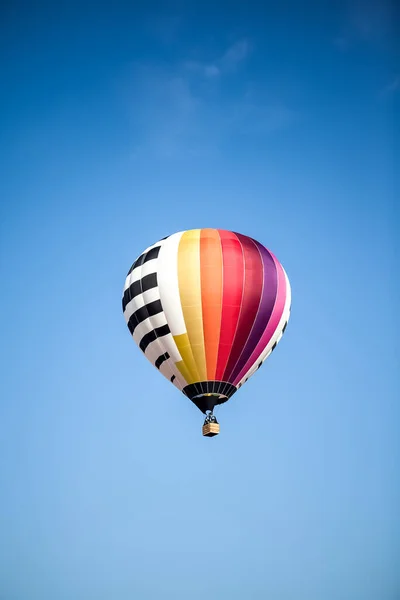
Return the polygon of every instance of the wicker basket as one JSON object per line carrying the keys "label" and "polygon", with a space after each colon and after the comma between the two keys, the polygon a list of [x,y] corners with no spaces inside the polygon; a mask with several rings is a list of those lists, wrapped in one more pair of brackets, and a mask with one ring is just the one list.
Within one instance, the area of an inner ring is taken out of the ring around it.
{"label": "wicker basket", "polygon": [[203,436],[210,437],[212,437],[219,434],[220,428],[220,427],[218,423],[208,423],[203,425],[202,430]]}

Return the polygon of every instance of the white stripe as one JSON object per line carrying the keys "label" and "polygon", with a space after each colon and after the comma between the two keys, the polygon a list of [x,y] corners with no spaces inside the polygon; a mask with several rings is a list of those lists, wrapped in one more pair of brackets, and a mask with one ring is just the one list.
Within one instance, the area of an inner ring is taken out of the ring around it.
{"label": "white stripe", "polygon": [[[167,378],[170,381],[172,375],[175,375],[174,383],[180,390],[188,384],[186,382],[178,370],[175,366],[171,355],[171,359],[164,361],[159,369],[163,376]],[[159,338],[153,342],[146,348],[145,355],[148,360],[155,366],[155,363],[159,356],[169,351],[164,344],[165,336]]]}
{"label": "white stripe", "polygon": [[141,273],[142,273],[141,277],[143,278],[147,275],[152,274],[157,272],[159,268],[159,259],[158,257],[156,258],[148,261],[143,264]]}
{"label": "white stripe", "polygon": [[[183,232],[179,232],[166,239],[162,245],[157,262],[157,278],[160,297],[167,323],[171,331],[167,336],[163,336],[161,344],[169,354],[174,364],[183,360],[172,336],[187,332],[182,312],[178,281],[178,264],[177,260],[179,243],[182,236]],[[174,371],[177,381],[174,381],[180,389],[188,384],[176,367]]]}
{"label": "white stripe", "polygon": [[[124,287],[124,291],[129,288],[131,284],[141,278],[141,266],[137,266],[126,278]],[[139,257],[146,253],[151,249],[158,246],[160,246],[164,243],[159,241],[145,249],[132,263],[133,265]],[[153,259],[142,265],[144,266],[150,263],[154,263],[154,261],[158,259]],[[149,272],[155,272],[155,268],[154,270]]]}
{"label": "white stripe", "polygon": [[163,346],[165,346],[166,350],[170,355],[172,359],[175,363],[178,362],[182,361],[182,358],[171,334],[166,335],[168,336],[163,336],[162,340]]}
{"label": "white stripe", "polygon": [[174,381],[172,383],[181,391],[186,384],[182,379],[178,371],[178,373],[175,372],[177,371],[174,366],[170,359],[166,360],[168,361],[163,362],[159,369],[160,371],[164,376],[165,377],[170,380],[171,378],[170,369],[174,370],[175,377]]}
{"label": "white stripe", "polygon": [[[139,345],[143,337],[148,333],[159,327],[161,327],[167,324],[165,315],[162,311],[161,313],[155,315],[147,318],[139,324],[137,326],[134,331],[133,335],[134,341]],[[161,355],[164,352],[160,352]]]}
{"label": "white stripe", "polygon": [[[171,358],[163,362],[159,370],[162,374],[165,377],[170,381],[172,376],[175,375],[173,383],[177,389],[182,390],[187,384],[174,363],[183,360],[170,333],[169,335],[158,338],[147,347],[145,353],[146,358],[154,365],[159,356],[168,352]],[[148,290],[138,295],[129,302],[124,312],[126,322],[128,322],[130,317],[136,310],[153,301],[160,299],[160,293],[159,286]],[[167,324],[165,313],[163,312],[146,319],[137,326],[133,334],[133,337],[138,347],[143,336],[157,328]],[[159,256],[135,268],[127,278],[128,282],[126,287],[129,287],[133,282],[141,279],[147,275],[157,272],[157,279],[159,276]],[[146,249],[142,254],[157,246],[162,247],[166,240],[162,240]]]}
{"label": "white stripe", "polygon": [[139,279],[138,274],[138,269],[134,269],[129,275],[127,275],[124,286],[123,295],[127,289],[136,281]]}
{"label": "white stripe", "polygon": [[[124,313],[126,321],[127,323],[130,317],[136,310],[144,305],[160,298],[158,287],[152,288],[134,298],[135,302],[132,300],[127,304]],[[127,279],[131,276],[131,280],[127,288],[135,281],[139,280],[146,276],[157,272],[157,268],[158,258],[157,259],[153,259],[136,268]]]}
{"label": "white stripe", "polygon": [[[175,367],[175,363],[181,361],[182,359],[171,334],[159,338],[153,342],[146,348],[145,355],[154,365],[159,356],[167,352],[172,357],[168,361],[169,366],[172,371],[164,375],[168,378],[169,380],[173,373],[180,385],[180,389],[186,386],[187,382],[181,374],[179,370]],[[134,334],[136,334],[135,330]]]}
{"label": "white stripe", "polygon": [[[145,353],[146,358],[154,365],[159,356],[166,353],[165,352],[162,342],[162,338],[159,338],[147,346]],[[169,377],[171,376],[170,374]]]}
{"label": "white stripe", "polygon": [[128,324],[129,319],[136,310],[151,302],[155,301],[160,299],[159,294],[158,288],[152,288],[144,293],[140,294],[132,299],[126,306],[124,313],[125,320]]}
{"label": "white stripe", "polygon": [[181,238],[184,232],[178,232],[165,240],[160,251],[157,268],[158,270],[158,284],[160,292],[160,296],[163,307],[171,332],[173,336],[180,335],[186,333],[186,328],[180,299],[178,277],[178,249]]}

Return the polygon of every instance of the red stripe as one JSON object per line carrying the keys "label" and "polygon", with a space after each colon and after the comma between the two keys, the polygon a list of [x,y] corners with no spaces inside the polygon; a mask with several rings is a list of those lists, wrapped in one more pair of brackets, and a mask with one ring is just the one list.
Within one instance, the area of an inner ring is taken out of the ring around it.
{"label": "red stripe", "polygon": [[243,295],[240,314],[236,334],[232,346],[228,362],[223,377],[223,381],[230,381],[230,377],[247,341],[256,318],[260,303],[263,286],[264,272],[262,260],[258,249],[251,239],[240,234],[236,234],[243,248],[245,269],[244,270],[244,280]]}
{"label": "red stripe", "polygon": [[222,306],[221,327],[216,374],[216,380],[221,380],[227,364],[231,350],[237,327],[242,299],[243,292],[244,270],[244,260],[242,246],[236,235],[230,231],[218,230],[221,240],[223,263],[223,289]]}

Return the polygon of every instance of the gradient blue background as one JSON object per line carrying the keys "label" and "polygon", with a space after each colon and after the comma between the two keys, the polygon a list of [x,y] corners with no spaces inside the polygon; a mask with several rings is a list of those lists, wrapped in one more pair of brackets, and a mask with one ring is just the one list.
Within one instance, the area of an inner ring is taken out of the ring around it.
{"label": "gradient blue background", "polygon": [[[399,214],[395,206],[394,130],[400,84],[393,3],[281,3],[279,9],[256,3],[111,3],[107,5],[6,2],[1,11],[1,239],[0,600],[214,600],[396,600],[400,597],[399,450],[398,357],[395,264]],[[201,438],[202,414],[148,364],[131,339],[121,312],[121,294],[126,271],[144,248],[172,232],[195,227],[217,227],[235,230],[259,239],[281,259],[292,283],[293,313],[285,337],[269,361],[228,404],[220,408],[221,436],[211,440]]]}

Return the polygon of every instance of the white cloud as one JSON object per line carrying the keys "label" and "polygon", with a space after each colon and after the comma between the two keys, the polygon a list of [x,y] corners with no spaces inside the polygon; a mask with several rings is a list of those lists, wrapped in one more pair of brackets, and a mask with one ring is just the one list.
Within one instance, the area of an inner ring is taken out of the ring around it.
{"label": "white cloud", "polygon": [[249,53],[250,49],[249,43],[247,39],[244,39],[237,42],[230,47],[225,53],[220,60],[220,64],[223,70],[234,70],[242,62],[246,59]]}
{"label": "white cloud", "polygon": [[296,112],[282,103],[275,103],[247,101],[243,101],[235,106],[232,112],[229,116],[231,130],[246,136],[263,136],[285,128],[291,125],[298,117]]}
{"label": "white cloud", "polygon": [[387,87],[386,89],[389,93],[397,91],[400,87],[400,77],[398,74],[391,82]]}
{"label": "white cloud", "polygon": [[145,155],[151,155],[156,157],[171,158],[198,153],[204,146],[204,105],[202,100],[191,88],[189,81],[179,69],[173,69],[139,65],[134,67],[129,94],[131,101],[129,113],[135,144],[132,156],[136,158]]}
{"label": "white cloud", "polygon": [[240,78],[237,92],[228,95],[224,94],[224,73],[232,73],[248,54],[250,45],[244,39],[229,48],[219,59],[205,63],[190,61],[167,66],[135,65],[130,75],[129,96],[131,100],[129,110],[135,145],[132,156],[136,158],[143,157],[180,158],[188,156],[216,156],[224,145],[238,135],[245,138],[265,136],[291,125],[298,116],[278,98],[273,98],[256,85],[249,86]]}
{"label": "white cloud", "polygon": [[206,65],[204,71],[205,69],[205,75],[208,77],[216,77],[220,75],[220,70],[216,65],[210,64],[212,65]]}
{"label": "white cloud", "polygon": [[388,0],[349,0],[346,6],[346,11],[343,18],[343,24],[340,32],[333,41],[334,45],[341,51],[346,51],[352,46],[362,43],[371,44],[376,43],[393,35],[392,30],[394,19],[396,18],[394,12],[394,4]]}
{"label": "white cloud", "polygon": [[400,88],[400,77],[399,75],[395,75],[391,81],[381,90],[381,96],[390,96],[396,93]]}
{"label": "white cloud", "polygon": [[212,62],[190,61],[185,62],[185,67],[190,71],[204,76],[210,78],[215,78],[227,73],[233,73],[248,56],[250,52],[250,45],[248,39],[243,39],[236,42],[225,51],[222,56],[215,58]]}
{"label": "white cloud", "polygon": [[221,73],[220,69],[216,65],[211,63],[209,64],[196,61],[186,61],[184,64],[184,68],[189,72],[210,78],[218,77]]}
{"label": "white cloud", "polygon": [[142,25],[143,29],[163,44],[169,45],[177,40],[181,28],[183,24],[183,20],[181,16],[174,15],[170,16],[155,16],[152,13],[151,17],[143,18]]}
{"label": "white cloud", "polygon": [[341,51],[343,52],[347,50],[349,46],[349,40],[345,38],[347,37],[341,36],[337,36],[333,41],[334,45]]}

